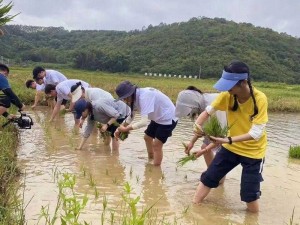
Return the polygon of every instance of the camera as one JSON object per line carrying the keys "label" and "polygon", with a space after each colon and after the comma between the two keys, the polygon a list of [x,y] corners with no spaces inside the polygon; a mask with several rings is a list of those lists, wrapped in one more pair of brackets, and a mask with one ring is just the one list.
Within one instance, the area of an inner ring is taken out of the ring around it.
{"label": "camera", "polygon": [[25,113],[21,113],[23,112],[19,111],[21,115],[19,117],[15,118],[14,118],[10,120],[1,126],[3,127],[7,126],[9,123],[13,123],[17,124],[20,129],[31,129],[31,126],[34,124],[32,118],[28,115]]}

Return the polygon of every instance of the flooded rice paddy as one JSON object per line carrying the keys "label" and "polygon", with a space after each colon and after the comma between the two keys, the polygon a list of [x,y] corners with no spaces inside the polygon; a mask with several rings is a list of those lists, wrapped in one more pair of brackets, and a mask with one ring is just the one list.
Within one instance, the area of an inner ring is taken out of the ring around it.
{"label": "flooded rice paddy", "polygon": [[[143,138],[143,129],[132,132],[125,141],[121,142],[119,151],[111,151],[110,147],[105,147],[95,131],[82,150],[74,150],[80,141],[80,135],[73,130],[74,122],[71,113],[61,117],[53,124],[45,126],[50,114],[42,107],[30,113],[35,120],[35,124],[31,130],[21,131],[21,138],[18,155],[19,164],[23,173],[22,180],[24,184],[24,202],[29,204],[26,209],[26,217],[28,224],[37,224],[40,213],[41,207],[49,205],[49,210],[52,214],[57,201],[58,188],[54,178],[55,171],[69,172],[76,175],[76,184],[75,191],[82,196],[87,193],[89,201],[80,218],[92,224],[101,224],[102,196],[106,195],[108,202],[108,207],[113,208],[120,203],[122,191],[125,183],[129,182],[134,189],[134,194],[141,197],[137,207],[142,209],[155,203],[156,216],[163,217],[172,224],[289,224],[294,209],[294,222],[300,223],[300,160],[292,160],[288,158],[289,145],[300,145],[300,114],[288,114],[270,113],[267,127],[269,142],[263,174],[262,191],[260,202],[260,213],[256,214],[248,213],[245,209],[245,204],[241,202],[239,197],[241,168],[237,167],[227,175],[224,185],[214,189],[201,205],[193,205],[191,201],[201,173],[206,167],[204,159],[200,158],[181,167],[177,168],[176,163],[178,159],[184,156],[182,142],[187,142],[192,136],[192,122],[186,119],[180,121],[164,148],[164,158],[161,167],[154,167],[148,162],[146,149]],[[94,190],[90,187],[91,180],[99,192],[99,198],[95,199]],[[198,140],[196,147],[200,147],[202,140]]]}

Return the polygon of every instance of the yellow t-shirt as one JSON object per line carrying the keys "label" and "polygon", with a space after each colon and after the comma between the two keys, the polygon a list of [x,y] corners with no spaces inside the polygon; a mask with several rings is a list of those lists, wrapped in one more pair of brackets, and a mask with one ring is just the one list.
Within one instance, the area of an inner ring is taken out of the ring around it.
{"label": "yellow t-shirt", "polygon": [[[228,126],[232,126],[229,131],[228,136],[232,137],[248,133],[254,123],[256,125],[262,124],[266,124],[268,120],[268,116],[267,111],[268,105],[267,98],[264,93],[254,88],[253,87],[254,98],[255,96],[258,113],[251,122],[250,116],[254,114],[254,102],[251,96],[246,102],[242,104],[238,103],[238,109],[235,111],[230,110],[232,109],[234,102],[234,97],[227,92],[220,93],[218,97],[212,102],[212,106],[217,110],[226,111],[227,113]],[[267,141],[266,130],[263,134],[259,140],[253,140],[238,142],[234,142],[230,145],[231,144],[222,144],[225,148],[239,155],[245,156],[250,158],[259,159],[263,158],[265,156]]]}

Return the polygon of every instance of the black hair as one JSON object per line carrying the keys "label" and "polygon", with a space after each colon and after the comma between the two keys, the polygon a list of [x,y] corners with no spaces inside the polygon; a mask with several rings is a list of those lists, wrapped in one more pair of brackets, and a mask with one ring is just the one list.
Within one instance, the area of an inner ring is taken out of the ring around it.
{"label": "black hair", "polygon": [[131,118],[133,118],[134,103],[136,99],[136,91],[137,87],[135,87],[135,90],[132,95],[131,94],[132,100],[130,105],[131,113]]}
{"label": "black hair", "polygon": [[71,87],[71,93],[75,91],[80,85],[81,87],[81,89],[84,90],[84,87],[83,87],[81,82],[77,82],[76,84]]}
{"label": "black hair", "polygon": [[45,87],[45,94],[50,94],[52,90],[55,90],[56,86],[56,85],[51,84],[47,84]]}
{"label": "black hair", "polygon": [[[229,65],[224,67],[224,69],[226,72],[233,73],[246,73],[248,74],[247,83],[250,89],[250,93],[254,104],[254,112],[250,117],[251,121],[258,113],[258,108],[256,102],[256,100],[253,93],[253,88],[250,79],[250,70],[248,66],[248,65],[243,62],[239,61],[234,61],[229,64]],[[238,108],[238,104],[237,97],[238,96],[234,95],[234,104],[232,108],[231,109],[232,111],[236,111]],[[241,79],[237,84],[239,85],[242,81]]]}
{"label": "black hair", "polygon": [[38,79],[38,74],[43,71],[45,71],[45,69],[43,67],[39,66],[38,66],[34,68],[32,74],[33,72],[33,79],[36,79],[34,80]]}
{"label": "black hair", "polygon": [[188,86],[186,89],[186,90],[190,90],[200,92],[198,93],[203,94],[203,92],[199,89],[194,86]]}
{"label": "black hair", "polygon": [[34,80],[30,80],[32,79],[28,80],[25,82],[25,86],[28,88],[30,88],[32,84],[33,82],[34,84]]}
{"label": "black hair", "polygon": [[85,109],[88,109],[90,115],[90,119],[93,120],[94,120],[93,107],[91,102],[87,102],[86,105]]}
{"label": "black hair", "polygon": [[0,71],[7,71],[9,74],[9,67],[4,64],[0,63]]}

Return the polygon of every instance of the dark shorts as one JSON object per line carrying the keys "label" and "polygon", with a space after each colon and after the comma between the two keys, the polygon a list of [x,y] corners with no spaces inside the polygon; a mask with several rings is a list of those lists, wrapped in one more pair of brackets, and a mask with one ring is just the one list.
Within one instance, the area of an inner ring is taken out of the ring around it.
{"label": "dark shorts", "polygon": [[[112,124],[107,128],[107,132],[108,131],[112,134],[110,135],[113,139],[114,135],[114,134],[116,130],[116,129],[119,127],[113,124]],[[117,119],[117,123],[121,124],[125,119],[126,118],[121,118],[123,119]]]}
{"label": "dark shorts", "polygon": [[[64,99],[63,98],[61,105],[64,105],[65,106],[68,100]],[[55,102],[57,102],[57,97],[55,97]]]}
{"label": "dark shorts", "polygon": [[7,108],[10,108],[11,104],[11,100],[8,96],[4,95],[0,95],[0,106]]}
{"label": "dark shorts", "polygon": [[251,202],[256,200],[260,198],[261,193],[260,188],[260,184],[263,180],[261,172],[263,168],[264,159],[255,159],[242,156],[236,154],[222,147],[206,171],[202,173],[200,180],[204,185],[211,188],[215,188],[219,185],[219,181],[230,171],[235,167],[241,163],[242,168],[241,187],[240,192],[241,200],[245,202]]}
{"label": "dark shorts", "polygon": [[146,130],[145,129],[145,134],[153,138],[153,139],[156,138],[162,142],[163,143],[165,143],[167,141],[168,137],[172,136],[172,132],[176,126],[177,124],[178,123],[174,121],[173,120],[171,125],[162,125],[155,122],[151,120],[151,121]]}

